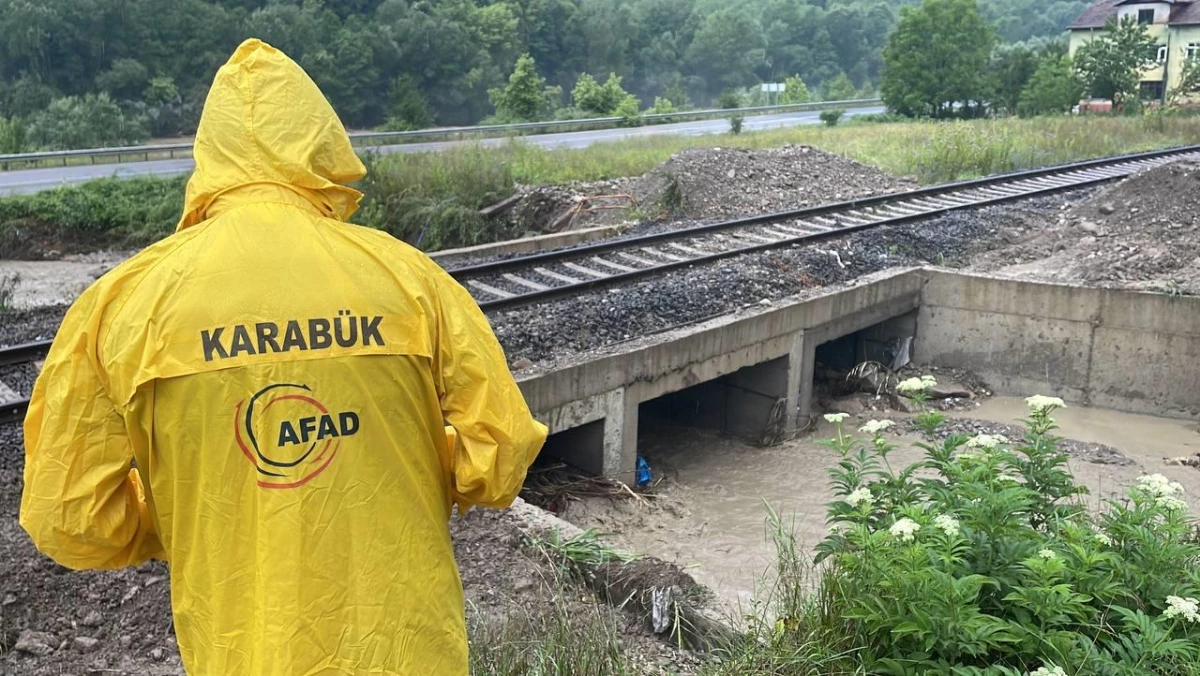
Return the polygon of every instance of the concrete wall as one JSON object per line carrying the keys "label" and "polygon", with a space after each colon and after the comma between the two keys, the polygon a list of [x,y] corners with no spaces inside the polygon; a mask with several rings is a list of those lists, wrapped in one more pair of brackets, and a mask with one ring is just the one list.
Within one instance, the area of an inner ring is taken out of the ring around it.
{"label": "concrete wall", "polygon": [[[811,297],[786,301],[654,336],[619,348],[611,354],[585,356],[579,363],[519,376],[517,380],[531,410],[554,434],[603,420],[603,425],[553,444],[552,453],[587,471],[630,480],[636,461],[639,404],[714,380],[717,384],[698,390],[692,403],[733,433],[745,436],[770,433],[772,427],[793,428],[799,416],[807,416],[811,405],[812,373],[817,345],[915,310],[925,278],[919,270],[899,270],[868,277],[849,288],[821,290]],[[782,410],[785,420],[776,420]]]}
{"label": "concrete wall", "polygon": [[913,358],[925,363],[966,368],[980,375],[1002,394],[1025,396],[1043,394],[1106,408],[1187,418],[1200,417],[1200,298],[1075,287],[926,270]]}

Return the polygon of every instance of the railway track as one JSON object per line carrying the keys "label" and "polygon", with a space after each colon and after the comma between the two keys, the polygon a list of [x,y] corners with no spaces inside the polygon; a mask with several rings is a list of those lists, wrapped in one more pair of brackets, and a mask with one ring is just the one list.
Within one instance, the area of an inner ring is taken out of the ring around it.
{"label": "railway track", "polygon": [[[791,211],[763,215],[683,229],[592,244],[450,269],[450,275],[466,286],[482,309],[490,312],[548,301],[739,255],[818,241],[880,226],[908,223],[950,212],[1018,200],[1105,183],[1160,164],[1186,158],[1200,159],[1200,145],[1080,162]],[[27,395],[3,383],[4,369],[24,364],[36,364],[48,352],[50,340],[0,349],[0,424],[22,420],[28,407]]]}
{"label": "railway track", "polygon": [[50,340],[0,348],[0,424],[11,422],[18,422],[23,419],[29,403],[28,392],[22,392],[26,387],[5,383],[6,376],[10,379],[20,370],[26,370],[26,379],[40,369],[40,361],[47,355],[50,345]]}
{"label": "railway track", "polygon": [[738,255],[817,241],[876,227],[912,222],[957,210],[970,209],[1085,187],[1119,179],[1146,168],[1191,156],[1200,159],[1200,146],[1188,146],[1031,170],[833,204],[716,223],[691,228],[593,244],[450,269],[450,273],[467,288],[484,311],[503,310],[557,299]]}

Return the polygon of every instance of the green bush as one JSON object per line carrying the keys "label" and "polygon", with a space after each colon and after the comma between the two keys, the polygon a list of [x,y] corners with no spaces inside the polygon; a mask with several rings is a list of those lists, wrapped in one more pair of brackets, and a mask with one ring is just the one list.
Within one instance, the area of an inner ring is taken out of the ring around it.
{"label": "green bush", "polygon": [[[838,498],[829,508],[830,534],[818,547],[818,559],[830,564],[824,576],[823,624],[837,625],[836,640],[866,673],[893,675],[940,674],[1023,676],[1028,673],[1098,676],[1195,674],[1200,654],[1200,574],[1195,565],[1200,556],[1186,504],[1177,497],[1183,488],[1159,475],[1142,477],[1124,501],[1108,501],[1101,513],[1093,514],[1077,498],[1086,492],[1066,470],[1066,455],[1059,451],[1052,412],[1064,404],[1059,399],[1032,396],[1024,437],[1010,441],[1000,436],[951,434],[940,442],[919,443],[926,460],[895,473],[887,461],[894,446],[883,434],[890,421],[872,421],[860,428],[861,438],[843,429],[844,414],[826,416],[837,425],[837,436],[826,443],[839,457],[829,473]],[[941,415],[926,411],[919,418],[920,425],[936,433]],[[898,386],[920,395],[930,383],[916,378]]]}
{"label": "green bush", "polygon": [[106,92],[98,95],[73,96],[56,99],[44,110],[31,117],[28,130],[30,144],[37,148],[56,150],[133,145],[145,141],[150,134],[145,117],[127,117],[117,104]]}
{"label": "green bush", "polygon": [[741,115],[732,115],[729,119],[731,133],[736,135],[741,133],[744,122],[744,117]]}
{"label": "green bush", "polygon": [[126,179],[106,178],[71,187],[64,187],[32,194],[10,197],[0,200],[0,258],[22,246],[29,246],[29,232],[48,233],[50,239],[59,238],[65,241],[101,241],[111,245],[139,246],[154,242],[172,232],[181,214],[186,176],[169,179],[143,178]]}
{"label": "green bush", "polygon": [[833,127],[837,125],[845,113],[845,109],[828,109],[820,112],[819,119],[827,126]]}

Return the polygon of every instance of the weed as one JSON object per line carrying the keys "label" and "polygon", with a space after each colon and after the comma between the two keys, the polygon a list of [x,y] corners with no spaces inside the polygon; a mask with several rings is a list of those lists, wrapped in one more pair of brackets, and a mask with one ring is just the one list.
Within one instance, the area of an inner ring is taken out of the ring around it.
{"label": "weed", "polygon": [[599,604],[568,604],[568,599],[575,599],[579,594],[567,588],[568,582],[559,580],[561,588],[551,609],[526,610],[513,603],[502,617],[496,618],[472,608],[467,614],[470,648],[470,675],[475,676],[623,676],[634,672],[624,655],[614,617],[605,605]]}
{"label": "weed", "polygon": [[819,114],[819,118],[827,127],[836,127],[845,113],[845,109],[829,109],[823,111]]}
{"label": "weed", "polygon": [[529,538],[529,542],[551,560],[559,568],[581,577],[586,577],[590,571],[602,565],[615,561],[627,562],[633,560],[634,556],[610,549],[601,539],[607,536],[593,529],[589,529],[574,536],[564,539],[558,530],[553,531],[547,539]]}
{"label": "weed", "polygon": [[21,278],[18,274],[0,276],[0,314],[8,314],[14,310],[14,298],[17,286],[18,286]]}
{"label": "weed", "polygon": [[729,118],[730,132],[735,135],[741,134],[744,121],[744,117],[740,115],[734,115]]}

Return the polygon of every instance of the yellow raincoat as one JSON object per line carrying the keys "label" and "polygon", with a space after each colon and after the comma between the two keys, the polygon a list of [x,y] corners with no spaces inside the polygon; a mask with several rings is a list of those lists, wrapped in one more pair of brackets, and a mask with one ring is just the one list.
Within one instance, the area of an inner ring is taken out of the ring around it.
{"label": "yellow raincoat", "polygon": [[512,502],[547,430],[533,420],[486,320],[466,291],[424,255],[381,232],[346,224],[361,195],[345,185],[365,173],[339,120],[314,83],[285,55],[256,39],[245,42],[216,76],[196,139],[196,164],[178,233],[136,255],[97,281],[69,310],[35,387],[25,424],[26,462],[21,522],[41,552],[75,569],[117,568],[159,558],[171,563],[173,618],[188,673],[209,675],[466,674],[467,658],[462,591],[447,528],[452,505],[502,507]]}

